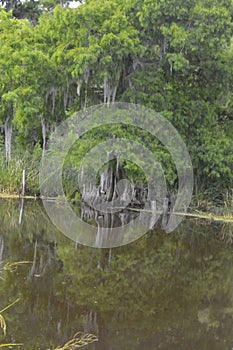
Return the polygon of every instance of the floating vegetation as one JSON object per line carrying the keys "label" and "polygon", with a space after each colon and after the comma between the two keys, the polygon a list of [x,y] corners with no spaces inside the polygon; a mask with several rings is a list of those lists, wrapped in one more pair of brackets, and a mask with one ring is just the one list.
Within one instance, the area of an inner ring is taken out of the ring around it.
{"label": "floating vegetation", "polygon": [[13,302],[4,308],[5,309],[0,310],[0,327],[3,331],[4,337],[6,334],[6,323],[4,318],[2,314],[4,312],[10,308],[20,300],[19,298],[17,299]]}
{"label": "floating vegetation", "polygon": [[[196,219],[204,219],[217,222],[229,223],[233,223],[233,213],[218,215],[212,214],[214,213],[202,212],[197,210],[193,210],[193,212],[182,213],[178,212],[174,212],[173,215],[188,217]],[[145,212],[152,213],[152,210],[148,209],[144,209],[132,208],[128,207],[127,210],[138,212]],[[125,209],[122,207],[115,207],[118,209]],[[163,213],[159,211],[156,213],[161,214]],[[169,211],[168,214],[171,214]]]}
{"label": "floating vegetation", "polygon": [[0,313],[0,327],[3,331],[4,336],[6,336],[6,323],[4,318]]}
{"label": "floating vegetation", "polygon": [[20,262],[8,263],[3,267],[3,270],[13,272],[20,266],[27,264],[32,264],[32,261],[18,261]]}
{"label": "floating vegetation", "polygon": [[[233,223],[233,214],[220,215],[216,215],[211,213],[204,213],[196,210],[194,213],[186,213],[185,216],[187,217],[191,217],[199,219],[207,219],[211,221],[221,222],[226,223]],[[175,215],[179,215],[179,213],[175,213]]]}
{"label": "floating vegetation", "polygon": [[[0,311],[0,327],[2,330],[5,337],[6,335],[6,329],[7,331],[6,323],[5,319],[2,314],[4,312],[10,308],[20,300],[19,298],[1,310]],[[9,343],[5,344],[0,344],[0,348],[6,347],[17,346],[21,346],[24,344],[20,343]]]}
{"label": "floating vegetation", "polygon": [[9,343],[7,344],[0,344],[0,348],[9,347],[7,348],[14,346],[21,346],[24,344],[22,343]]}
{"label": "floating vegetation", "polygon": [[98,339],[94,334],[87,334],[80,332],[79,332],[75,334],[71,340],[70,340],[61,347],[57,347],[55,350],[75,350],[90,344],[99,340]]}
{"label": "floating vegetation", "polygon": [[21,261],[17,262],[10,263],[10,262],[7,263],[3,266],[1,266],[2,264],[0,261],[0,279],[3,280],[3,277],[1,275],[3,271],[7,271],[12,272],[16,271],[19,266],[22,266],[26,264],[32,264],[32,262],[30,261]]}

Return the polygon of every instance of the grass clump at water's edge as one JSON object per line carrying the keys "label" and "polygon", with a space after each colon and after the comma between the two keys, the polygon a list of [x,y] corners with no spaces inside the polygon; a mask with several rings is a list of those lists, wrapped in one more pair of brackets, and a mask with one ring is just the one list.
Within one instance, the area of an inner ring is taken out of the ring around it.
{"label": "grass clump at water's edge", "polygon": [[6,166],[5,157],[0,156],[0,197],[14,196],[18,197],[18,192],[22,179],[22,174],[24,169],[26,173],[26,194],[37,195],[39,190],[39,171],[41,159],[42,152],[41,148],[38,143],[34,148],[32,152],[26,151],[22,151],[19,153],[16,148],[12,153],[12,157],[10,163]]}

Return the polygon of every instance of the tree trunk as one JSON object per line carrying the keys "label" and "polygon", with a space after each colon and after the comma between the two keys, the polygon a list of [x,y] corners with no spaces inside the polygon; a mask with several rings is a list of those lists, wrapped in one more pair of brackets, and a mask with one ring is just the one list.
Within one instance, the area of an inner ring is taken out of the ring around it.
{"label": "tree trunk", "polygon": [[42,116],[40,119],[41,119],[42,133],[43,144],[42,149],[42,157],[44,156],[46,144],[46,137],[47,129],[45,120]]}
{"label": "tree trunk", "polygon": [[[2,266],[3,262],[3,258],[4,244],[4,240],[1,236],[0,238],[0,266]],[[2,271],[4,270],[0,269],[0,278],[2,274]]]}
{"label": "tree trunk", "polygon": [[10,117],[9,116],[6,120],[4,127],[5,133],[5,142],[6,160],[6,165],[8,166],[10,162],[11,158],[11,148],[12,130],[12,123],[10,119]]}
{"label": "tree trunk", "polygon": [[23,170],[22,181],[22,196],[26,195],[25,194],[25,188],[26,184],[25,177],[25,170]]}
{"label": "tree trunk", "polygon": [[113,90],[112,99],[112,104],[114,105],[116,97],[117,90],[117,86],[114,86]]}

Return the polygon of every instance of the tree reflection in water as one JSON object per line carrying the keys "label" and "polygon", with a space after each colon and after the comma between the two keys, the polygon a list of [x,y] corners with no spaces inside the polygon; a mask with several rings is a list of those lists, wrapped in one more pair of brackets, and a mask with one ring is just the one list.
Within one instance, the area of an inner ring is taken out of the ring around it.
{"label": "tree reflection in water", "polygon": [[[9,332],[3,342],[24,343],[23,349],[53,349],[60,344],[65,344],[77,331],[95,333],[100,340],[87,348],[100,350],[121,349],[197,349],[230,349],[233,343],[232,327],[233,309],[232,280],[233,271],[232,258],[232,244],[225,241],[227,232],[233,232],[227,227],[188,219],[172,234],[167,234],[160,229],[160,224],[137,241],[129,245],[111,249],[96,249],[76,244],[56,230],[47,217],[39,202],[25,202],[22,223],[18,224],[19,213],[18,203],[11,201],[0,201],[0,250],[2,263],[22,261],[33,261],[30,265],[26,264],[18,267],[16,271],[3,271],[0,283],[0,309],[9,304],[19,297],[20,301],[5,316]],[[104,218],[114,225],[120,223],[120,217],[116,218]]]}

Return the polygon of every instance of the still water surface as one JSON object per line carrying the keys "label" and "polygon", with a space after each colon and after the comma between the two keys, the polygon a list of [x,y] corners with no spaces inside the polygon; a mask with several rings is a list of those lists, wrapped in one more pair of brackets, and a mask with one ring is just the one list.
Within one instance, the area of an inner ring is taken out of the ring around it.
{"label": "still water surface", "polygon": [[[27,201],[24,205],[22,222],[19,226],[19,201],[0,200],[0,257],[1,261],[0,282],[0,310],[19,297],[20,301],[4,313],[7,324],[7,337],[0,333],[0,343],[15,342],[25,344],[20,348],[25,350],[48,349],[53,350],[67,341],[77,332],[91,332],[98,336],[99,341],[85,348],[96,350],[153,350],[157,349],[170,350],[231,350],[233,346],[233,244],[231,240],[233,233],[233,226],[186,219],[173,234],[166,234],[158,227],[130,245],[112,249],[97,249],[78,245],[56,230],[49,220],[40,202]],[[15,270],[9,271],[2,270],[6,263],[30,261],[30,264],[23,264]]]}

